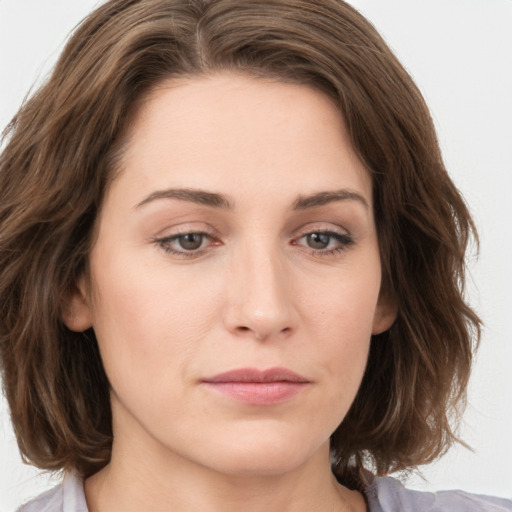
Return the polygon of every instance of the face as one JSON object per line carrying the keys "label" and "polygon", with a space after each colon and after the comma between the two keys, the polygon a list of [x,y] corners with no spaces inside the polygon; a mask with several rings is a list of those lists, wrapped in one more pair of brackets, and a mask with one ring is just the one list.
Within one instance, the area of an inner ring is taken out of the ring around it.
{"label": "face", "polygon": [[394,318],[393,308],[379,297],[381,274],[377,236],[373,216],[371,179],[350,145],[341,117],[326,97],[306,87],[228,74],[162,84],[146,101],[134,122],[120,171],[108,189],[97,225],[97,238],[90,257],[90,279],[73,298],[64,319],[71,329],[94,328],[112,390],[115,448],[136,446],[139,453],[153,453],[227,473],[265,474],[286,471],[328,452],[329,437],[346,415],[360,384],[368,355],[371,334],[388,329]]}

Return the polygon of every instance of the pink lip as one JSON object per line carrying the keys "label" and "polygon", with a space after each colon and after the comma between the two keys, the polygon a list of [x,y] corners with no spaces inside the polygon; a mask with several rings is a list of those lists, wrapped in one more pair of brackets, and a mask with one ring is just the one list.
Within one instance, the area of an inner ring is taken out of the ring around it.
{"label": "pink lip", "polygon": [[251,405],[270,405],[282,402],[299,393],[311,382],[307,379],[290,370],[283,368],[271,368],[264,371],[252,368],[241,368],[203,379],[202,383],[215,391]]}

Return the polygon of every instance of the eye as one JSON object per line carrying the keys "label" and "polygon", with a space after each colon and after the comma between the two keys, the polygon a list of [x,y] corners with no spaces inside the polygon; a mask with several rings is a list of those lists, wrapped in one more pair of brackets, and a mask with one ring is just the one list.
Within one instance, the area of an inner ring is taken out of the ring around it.
{"label": "eye", "polygon": [[329,245],[331,241],[331,236],[326,233],[311,233],[305,236],[307,244],[310,248],[319,250],[326,249]]}
{"label": "eye", "polygon": [[162,238],[153,241],[168,253],[180,256],[192,256],[200,254],[205,248],[213,242],[212,238],[209,234],[201,232],[190,232]]}
{"label": "eye", "polygon": [[354,243],[352,238],[348,235],[332,231],[314,231],[306,234],[300,237],[296,243],[299,244],[304,245],[315,253],[330,254],[342,251],[350,245]]}
{"label": "eye", "polygon": [[204,235],[201,233],[187,233],[189,234],[182,235],[176,238],[177,244],[183,249],[187,251],[194,251],[199,249],[203,245]]}

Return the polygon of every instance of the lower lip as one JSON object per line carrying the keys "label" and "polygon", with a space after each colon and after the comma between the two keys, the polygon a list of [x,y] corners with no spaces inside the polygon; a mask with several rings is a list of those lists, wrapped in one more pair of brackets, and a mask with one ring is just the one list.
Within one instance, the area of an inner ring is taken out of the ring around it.
{"label": "lower lip", "polygon": [[307,385],[305,382],[298,382],[281,381],[277,382],[205,382],[204,384],[215,391],[245,403],[253,405],[272,405],[284,402],[304,390]]}

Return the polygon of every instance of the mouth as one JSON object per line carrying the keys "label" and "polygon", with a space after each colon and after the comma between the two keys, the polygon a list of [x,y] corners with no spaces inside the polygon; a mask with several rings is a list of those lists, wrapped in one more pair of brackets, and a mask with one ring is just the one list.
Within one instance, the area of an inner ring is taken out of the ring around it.
{"label": "mouth", "polygon": [[265,370],[260,370],[252,368],[240,368],[202,379],[201,383],[211,390],[227,397],[252,405],[273,405],[289,400],[307,388],[312,383],[308,379],[286,368],[272,368]]}

